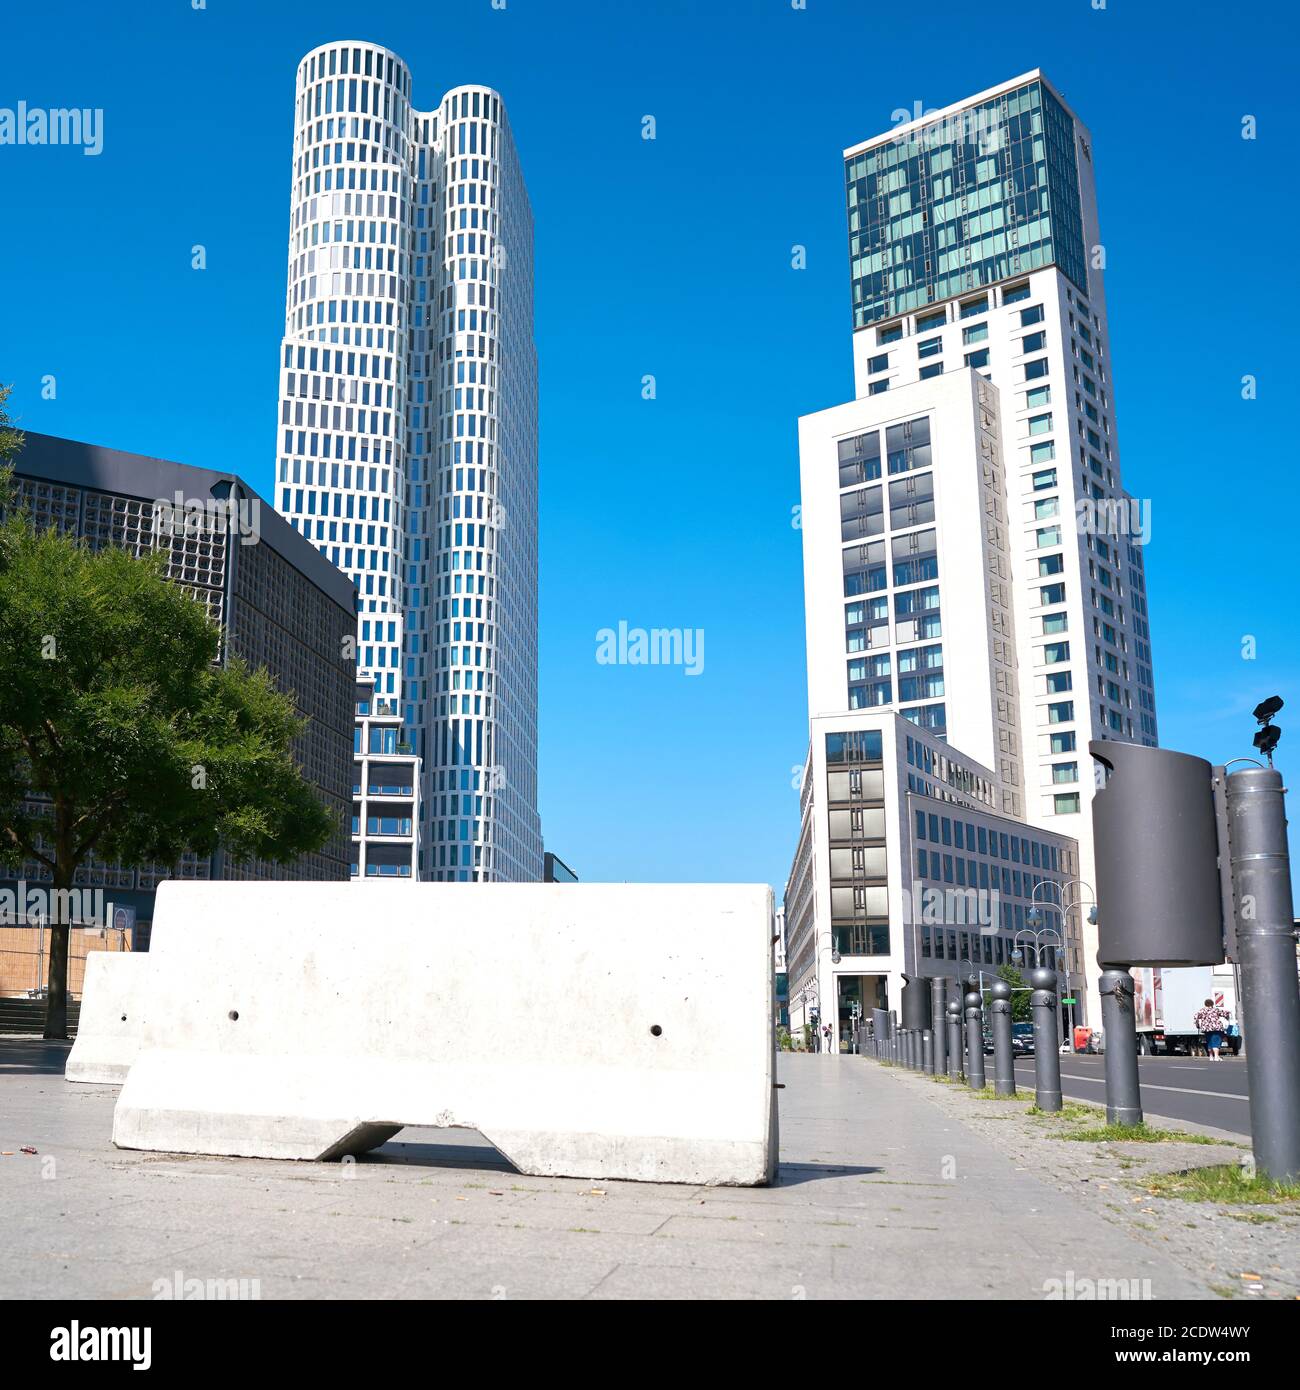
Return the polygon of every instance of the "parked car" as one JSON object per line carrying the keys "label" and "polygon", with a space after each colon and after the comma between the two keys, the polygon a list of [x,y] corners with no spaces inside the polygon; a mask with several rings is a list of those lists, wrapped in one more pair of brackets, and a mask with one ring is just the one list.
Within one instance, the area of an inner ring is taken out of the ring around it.
{"label": "parked car", "polygon": [[1028,1056],[1034,1054],[1034,1035],[1032,1023],[1022,1022],[1012,1024],[1012,1042],[1013,1056]]}

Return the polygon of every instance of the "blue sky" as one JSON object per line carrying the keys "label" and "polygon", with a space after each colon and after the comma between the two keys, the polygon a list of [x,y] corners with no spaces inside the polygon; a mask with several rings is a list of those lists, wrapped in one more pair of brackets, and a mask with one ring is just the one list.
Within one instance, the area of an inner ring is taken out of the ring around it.
{"label": "blue sky", "polygon": [[[0,372],[24,427],[233,471],[270,496],[285,278],[293,82],[298,57],[331,38],[373,39],[405,57],[422,107],[459,82],[497,86],[509,106],[537,220],[537,333],[541,370],[541,801],[546,842],[584,877],[612,880],[761,880],[783,887],[798,826],[792,773],[807,745],[795,419],[853,394],[841,148],[887,128],[896,108],[935,108],[1040,65],[1092,130],[1107,273],[1116,400],[1126,486],[1155,504],[1147,564],[1161,743],[1218,760],[1251,753],[1251,707],[1276,692],[1292,705],[1280,766],[1300,744],[1296,473],[1288,417],[1295,303],[1295,20],[1282,5],[1055,3],[903,6],[811,0],[607,3],[585,0],[257,3],[239,0],[46,4],[7,14],[0,56],[0,105],[103,107],[104,153],[0,146]],[[596,664],[596,631],[619,623],[705,630],[705,672]],[[1258,377],[1258,400],[1241,400],[1242,375]],[[206,247],[207,270],[189,268],[193,244]],[[807,247],[807,269],[791,269],[793,245]],[[644,375],[657,377],[657,400],[641,399]],[[1241,139],[1243,116],[1257,118],[1258,139]],[[656,117],[657,139],[640,138],[644,115]],[[56,377],[57,399],[40,399],[45,375]]]}

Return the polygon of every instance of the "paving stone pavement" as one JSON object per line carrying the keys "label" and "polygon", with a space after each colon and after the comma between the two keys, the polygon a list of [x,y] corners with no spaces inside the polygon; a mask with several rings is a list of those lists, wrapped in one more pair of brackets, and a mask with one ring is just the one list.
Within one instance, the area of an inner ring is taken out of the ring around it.
{"label": "paving stone pavement", "polygon": [[1151,1298],[1207,1297],[1204,1286],[1161,1252],[1146,1247],[1010,1157],[967,1123],[858,1057],[783,1055],[780,1060],[781,1181],[763,1190],[537,1178],[520,1175],[478,1135],[466,1131],[406,1130],[370,1157],[345,1165],[163,1155],[116,1150],[109,1139],[116,1088],[69,1085],[61,1076],[67,1046],[30,1039],[0,1039],[0,1164],[0,1224],[7,1248],[0,1269],[0,1298],[150,1298],[179,1280],[255,1280],[261,1298],[1044,1298],[1056,1280],[1148,1280]]}

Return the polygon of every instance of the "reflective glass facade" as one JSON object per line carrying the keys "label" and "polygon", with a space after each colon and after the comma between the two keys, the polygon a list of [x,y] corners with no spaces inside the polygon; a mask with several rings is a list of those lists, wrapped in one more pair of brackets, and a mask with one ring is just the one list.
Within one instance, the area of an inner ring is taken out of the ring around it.
{"label": "reflective glass facade", "polygon": [[1072,118],[1038,79],[919,127],[903,139],[886,141],[848,157],[845,164],[854,326],[858,328],[1054,263],[1084,293],[1088,287]]}

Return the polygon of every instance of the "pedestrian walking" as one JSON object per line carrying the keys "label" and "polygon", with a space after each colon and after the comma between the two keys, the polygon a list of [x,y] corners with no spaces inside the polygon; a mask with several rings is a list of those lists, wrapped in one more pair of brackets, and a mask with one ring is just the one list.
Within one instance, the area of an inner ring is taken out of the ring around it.
{"label": "pedestrian walking", "polygon": [[1195,1025],[1202,1035],[1207,1054],[1215,1059],[1222,1060],[1221,1051],[1224,1040],[1224,1033],[1229,1015],[1211,999],[1205,999],[1203,1008],[1194,1015]]}
{"label": "pedestrian walking", "polygon": [[829,1056],[835,1049],[833,1045],[834,1041],[833,1030],[830,1024],[825,1024],[822,1028],[824,1048]]}
{"label": "pedestrian walking", "polygon": [[1238,1056],[1242,1043],[1240,1024],[1229,1016],[1226,1032],[1227,1043],[1234,1058]]}

